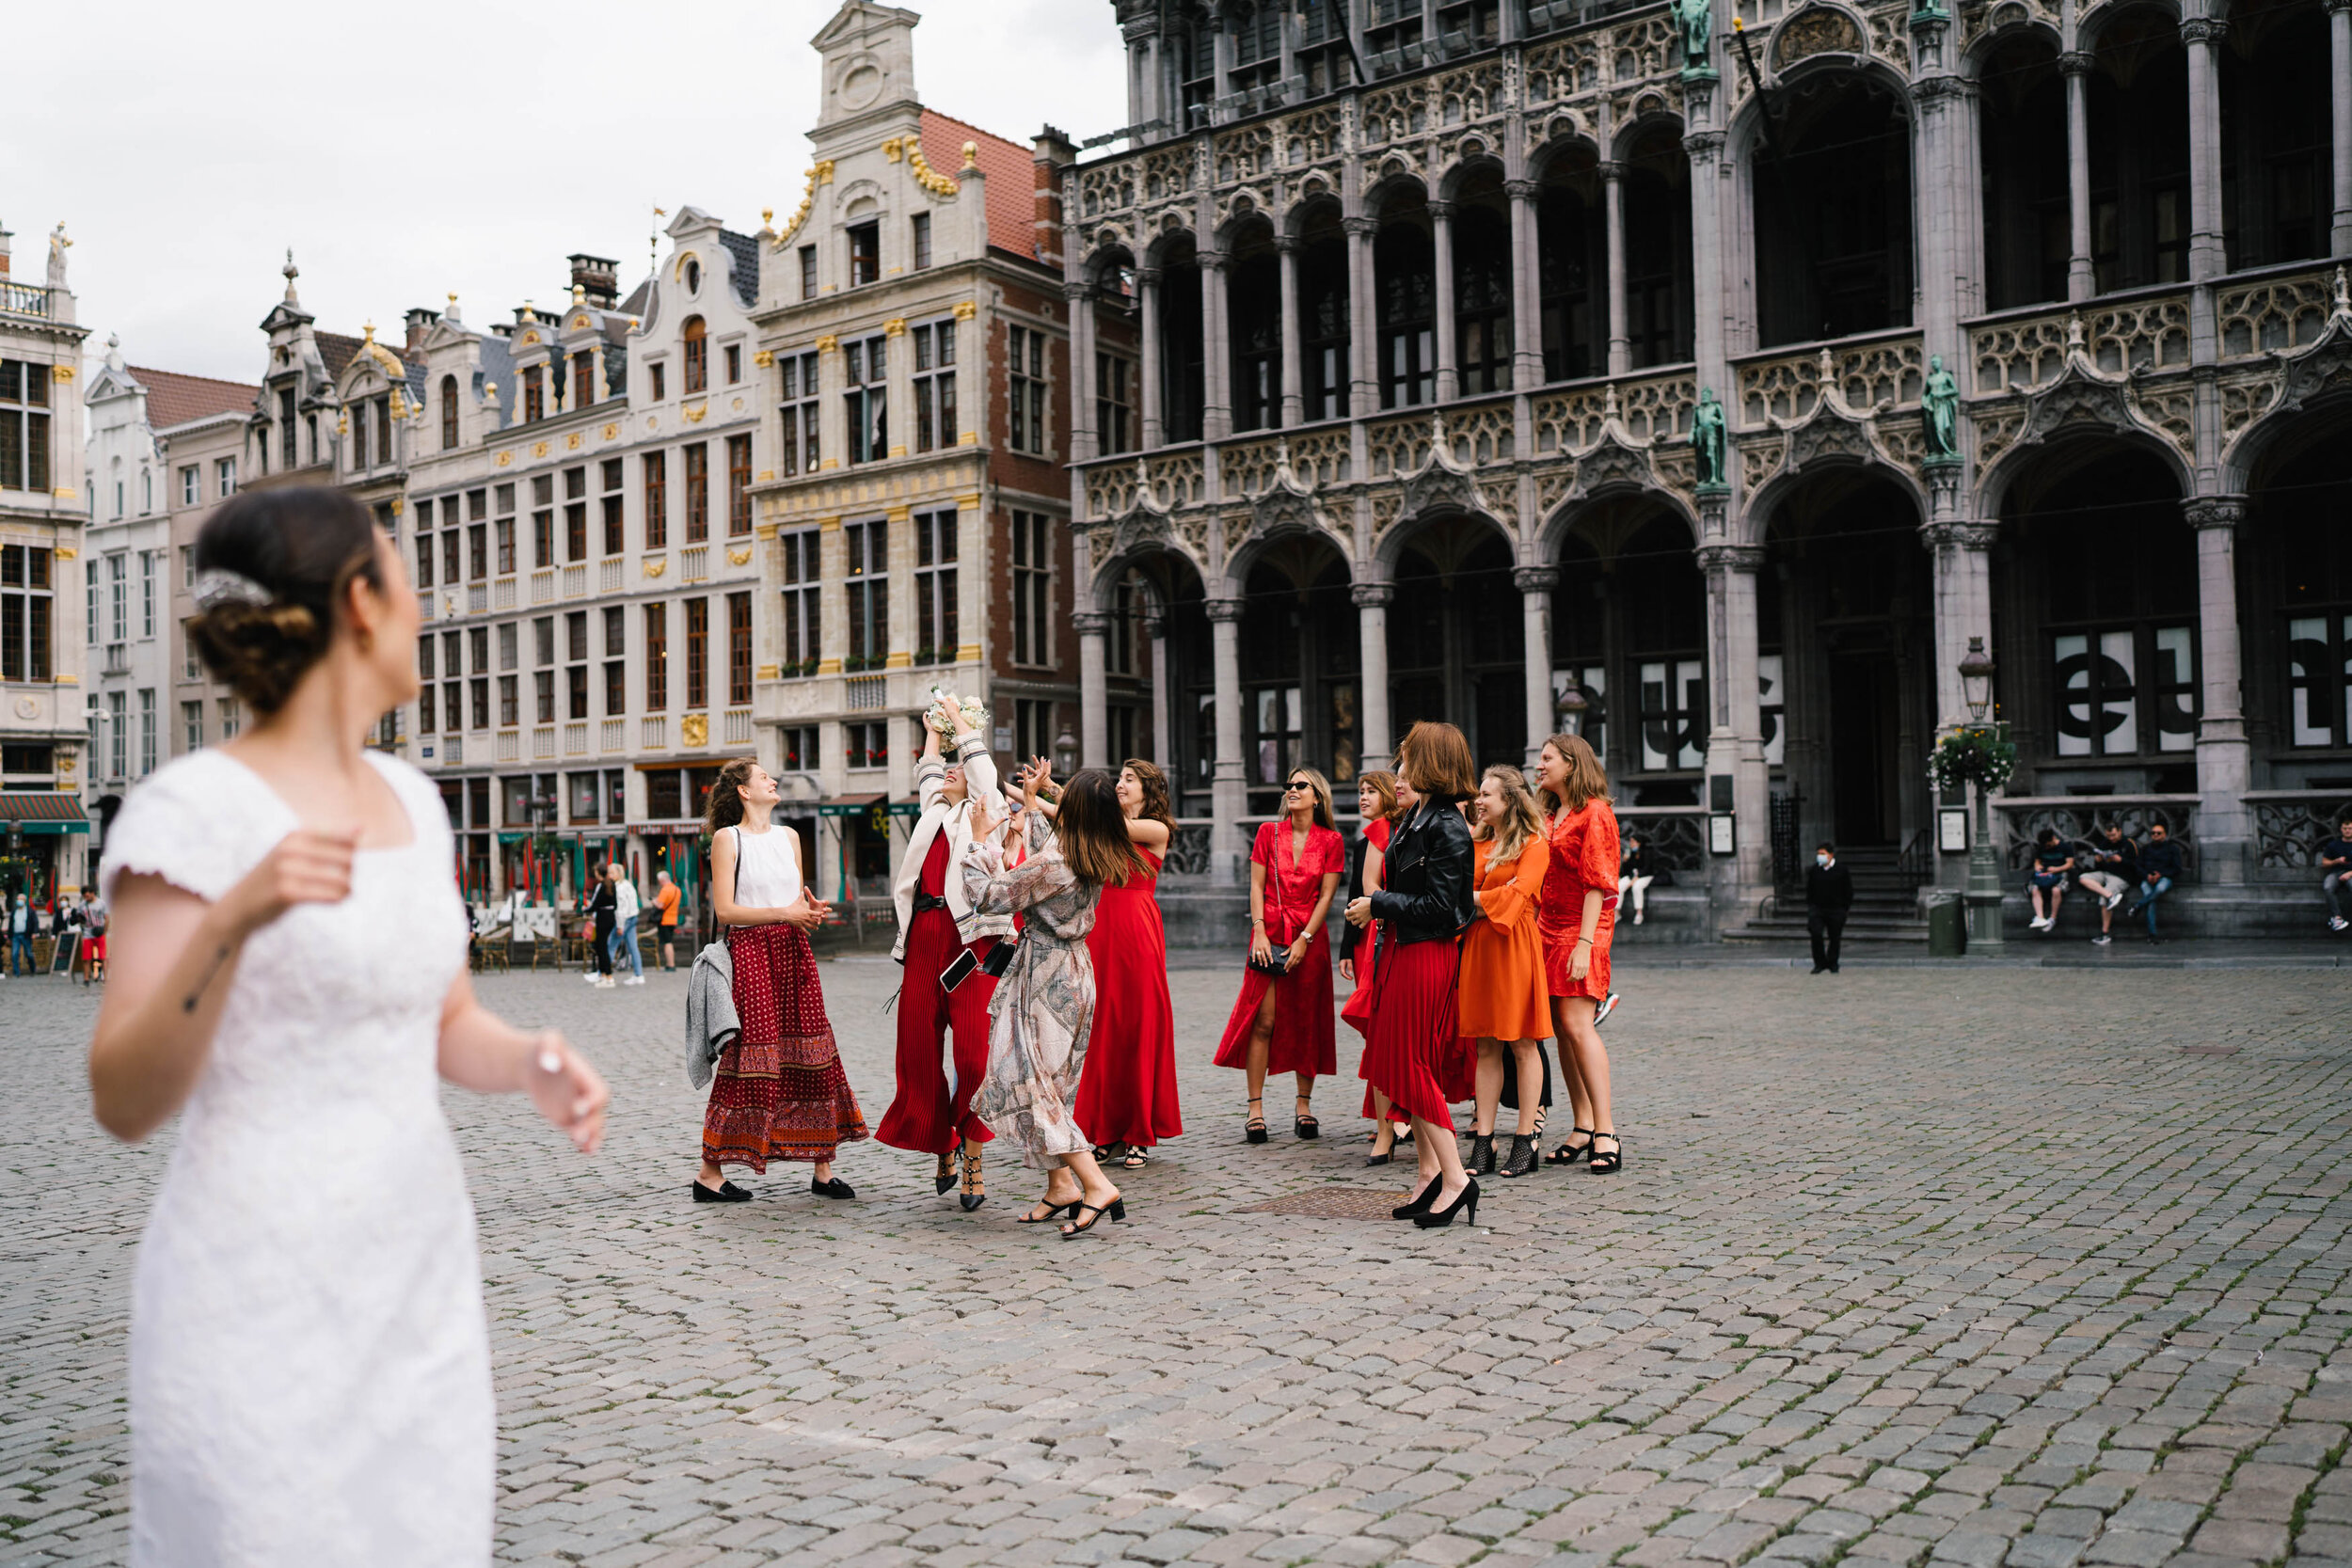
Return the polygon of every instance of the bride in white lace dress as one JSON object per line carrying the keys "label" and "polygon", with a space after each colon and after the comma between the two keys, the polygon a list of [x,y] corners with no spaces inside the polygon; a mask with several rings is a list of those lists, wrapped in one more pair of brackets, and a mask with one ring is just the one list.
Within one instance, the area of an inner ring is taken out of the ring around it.
{"label": "bride in white lace dress", "polygon": [[561,1037],[511,1029],[476,1003],[465,971],[467,930],[439,792],[415,769],[363,746],[379,715],[414,697],[418,610],[400,558],[359,504],[337,490],[249,491],[220,510],[200,533],[194,645],[262,719],[231,745],[175,760],[132,793],[107,835],[100,886],[114,911],[112,966],[89,1055],[95,1115],[118,1137],[137,1141],[185,1110],[139,1254],[131,1328],[132,1564],[367,1568],[487,1564],[495,1498],[495,1413],[472,1212],[437,1085],[523,1092],[584,1151],[600,1137],[606,1087]]}

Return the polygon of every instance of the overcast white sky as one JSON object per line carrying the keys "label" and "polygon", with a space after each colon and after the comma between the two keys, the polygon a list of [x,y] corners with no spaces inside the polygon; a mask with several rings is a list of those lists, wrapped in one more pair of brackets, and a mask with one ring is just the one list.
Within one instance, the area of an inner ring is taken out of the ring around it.
{"label": "overcast white sky", "polygon": [[[40,281],[50,227],[62,218],[72,238],[70,277],[95,356],[114,331],[130,363],[244,381],[259,377],[262,341],[255,326],[281,294],[284,249],[294,247],[303,304],[323,328],[355,333],[371,317],[389,339],[409,306],[439,308],[453,290],[469,323],[484,326],[523,301],[560,299],[568,284],[564,256],[576,250],[620,258],[625,289],[645,271],[650,208],[693,203],[749,232],[765,206],[790,213],[803,185],[818,79],[811,39],[839,0],[571,0],[558,7],[504,0],[405,0],[381,7],[259,0],[115,0],[110,3],[10,8],[10,105],[0,126],[0,218],[12,232],[15,276]],[[915,33],[917,89],[927,104],[1024,144],[1048,120],[1079,138],[1118,128],[1126,114],[1120,39],[1110,0],[931,0]]]}

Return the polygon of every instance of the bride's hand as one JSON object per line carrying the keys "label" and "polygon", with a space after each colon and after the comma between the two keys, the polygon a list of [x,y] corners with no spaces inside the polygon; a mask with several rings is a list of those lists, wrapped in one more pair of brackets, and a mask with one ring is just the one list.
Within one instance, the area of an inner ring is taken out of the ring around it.
{"label": "bride's hand", "polygon": [[610,1092],[600,1075],[570,1047],[559,1032],[546,1030],[535,1040],[527,1070],[527,1088],[540,1114],[551,1124],[564,1132],[582,1153],[594,1153],[599,1146]]}

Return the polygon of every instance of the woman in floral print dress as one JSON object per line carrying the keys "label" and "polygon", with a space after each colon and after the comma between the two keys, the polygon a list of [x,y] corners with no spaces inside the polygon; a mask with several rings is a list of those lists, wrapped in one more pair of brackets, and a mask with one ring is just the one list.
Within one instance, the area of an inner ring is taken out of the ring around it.
{"label": "woman in floral print dress", "polygon": [[[1026,811],[1027,859],[1009,869],[1002,837],[975,843],[961,868],[970,906],[976,913],[1023,915],[1022,936],[992,999],[989,1069],[972,1106],[994,1135],[1022,1147],[1028,1164],[1049,1171],[1045,1196],[1021,1222],[1044,1224],[1069,1210],[1074,1222],[1060,1228],[1065,1239],[1089,1232],[1104,1214],[1123,1220],[1124,1205],[1091,1153],[1092,1142],[1073,1113],[1096,1003],[1094,973],[1086,942],[1104,883],[1123,881],[1135,863],[1112,776],[1103,769],[1084,769],[1062,789],[1054,816]],[[1051,785],[1040,772],[1024,776],[1022,797]]]}

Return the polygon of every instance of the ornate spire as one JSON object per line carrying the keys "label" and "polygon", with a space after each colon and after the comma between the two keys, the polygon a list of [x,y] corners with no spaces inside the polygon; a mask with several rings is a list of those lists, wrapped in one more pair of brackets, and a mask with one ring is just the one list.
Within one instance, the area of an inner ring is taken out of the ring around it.
{"label": "ornate spire", "polygon": [[286,251],[286,261],[281,272],[286,280],[284,298],[287,304],[299,306],[295,281],[299,275],[290,246]]}

